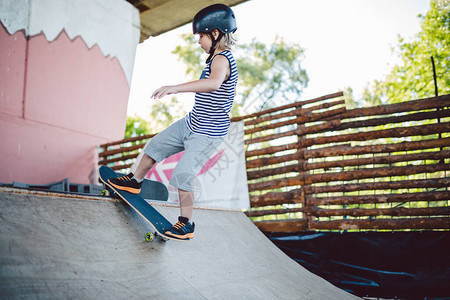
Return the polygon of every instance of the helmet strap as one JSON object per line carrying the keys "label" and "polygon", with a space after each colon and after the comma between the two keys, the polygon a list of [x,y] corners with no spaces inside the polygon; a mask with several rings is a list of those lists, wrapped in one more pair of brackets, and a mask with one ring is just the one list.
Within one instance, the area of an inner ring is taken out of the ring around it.
{"label": "helmet strap", "polygon": [[209,56],[206,61],[207,64],[212,58],[216,49],[217,44],[224,35],[220,30],[217,39],[215,39],[212,32],[209,33],[209,35],[212,41],[212,44],[209,51]]}

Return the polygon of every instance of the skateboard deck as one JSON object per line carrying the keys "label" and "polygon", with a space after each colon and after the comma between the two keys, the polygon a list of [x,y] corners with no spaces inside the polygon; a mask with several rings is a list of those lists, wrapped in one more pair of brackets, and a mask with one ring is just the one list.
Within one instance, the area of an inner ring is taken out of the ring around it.
{"label": "skateboard deck", "polygon": [[[139,195],[143,198],[147,200],[167,201],[169,196],[168,190],[167,188],[163,183],[156,181],[148,179],[144,179]],[[121,172],[116,172],[116,177],[126,176],[125,175],[127,174],[119,173]],[[108,190],[109,190],[113,192],[115,191],[111,190],[108,186]]]}
{"label": "skateboard deck", "polygon": [[166,186],[162,183],[160,182],[147,179],[144,179],[143,184],[141,188],[140,196],[145,199],[150,200],[167,201],[169,196],[168,190]]}
{"label": "skateboard deck", "polygon": [[[108,179],[122,176],[110,168],[106,166],[101,166],[98,171],[100,180],[110,189],[125,202],[152,226],[155,231],[155,234],[160,236],[166,240],[170,239],[172,240],[185,241],[185,239],[179,239],[171,236],[165,235],[166,230],[172,227],[172,224],[153,207],[145,200],[139,195],[116,189],[111,185],[109,184]],[[145,237],[147,241],[152,241],[154,237],[153,233],[147,233]]]}

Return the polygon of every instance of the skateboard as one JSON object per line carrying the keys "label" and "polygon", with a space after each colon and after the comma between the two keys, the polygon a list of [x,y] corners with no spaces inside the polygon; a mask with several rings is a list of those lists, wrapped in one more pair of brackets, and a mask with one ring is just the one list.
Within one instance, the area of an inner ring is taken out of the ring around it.
{"label": "skateboard", "polygon": [[[166,186],[162,183],[154,180],[144,179],[139,195],[144,199],[148,200],[167,201],[169,196],[168,190]],[[106,186],[106,191],[101,195],[113,196],[114,198],[115,191],[108,186]],[[127,175],[116,171],[116,178]]]}
{"label": "skateboard", "polygon": [[139,195],[144,199],[150,200],[167,201],[169,196],[169,193],[167,187],[162,183],[157,181],[146,179],[144,179],[140,194]]}
{"label": "skateboard", "polygon": [[154,240],[154,236],[160,236],[165,241],[170,240],[185,241],[189,239],[180,239],[171,236],[165,235],[166,230],[172,227],[172,224],[144,199],[139,195],[116,189],[111,185],[109,184],[108,179],[122,176],[107,166],[101,166],[98,171],[100,180],[110,189],[113,191],[115,196],[118,197],[124,201],[153,227],[156,233],[148,232],[145,236],[145,240],[149,242]]}

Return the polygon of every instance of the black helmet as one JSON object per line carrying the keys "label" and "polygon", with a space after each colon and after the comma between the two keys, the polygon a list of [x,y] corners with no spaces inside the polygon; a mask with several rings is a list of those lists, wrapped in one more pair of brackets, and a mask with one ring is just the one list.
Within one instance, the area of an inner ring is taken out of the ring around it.
{"label": "black helmet", "polygon": [[237,28],[236,19],[234,13],[227,5],[221,4],[214,4],[199,11],[195,16],[192,23],[193,27],[193,34],[200,33],[198,32],[208,33],[215,29],[217,29],[224,34],[229,33],[234,33]]}

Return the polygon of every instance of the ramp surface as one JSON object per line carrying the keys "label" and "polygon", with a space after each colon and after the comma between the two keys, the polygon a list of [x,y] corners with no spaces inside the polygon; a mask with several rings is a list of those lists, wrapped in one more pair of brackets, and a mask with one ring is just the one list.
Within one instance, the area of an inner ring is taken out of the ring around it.
{"label": "ramp surface", "polygon": [[[144,234],[151,229],[137,214],[121,202],[107,198],[89,198],[30,192],[0,188],[0,298],[47,298],[112,299],[135,298],[186,299],[358,299],[303,268],[284,254],[265,237],[242,212],[235,212],[195,209],[194,220],[197,225],[195,238],[188,242],[167,241],[144,242]],[[162,206],[155,207],[172,222],[178,217],[178,208]]]}

